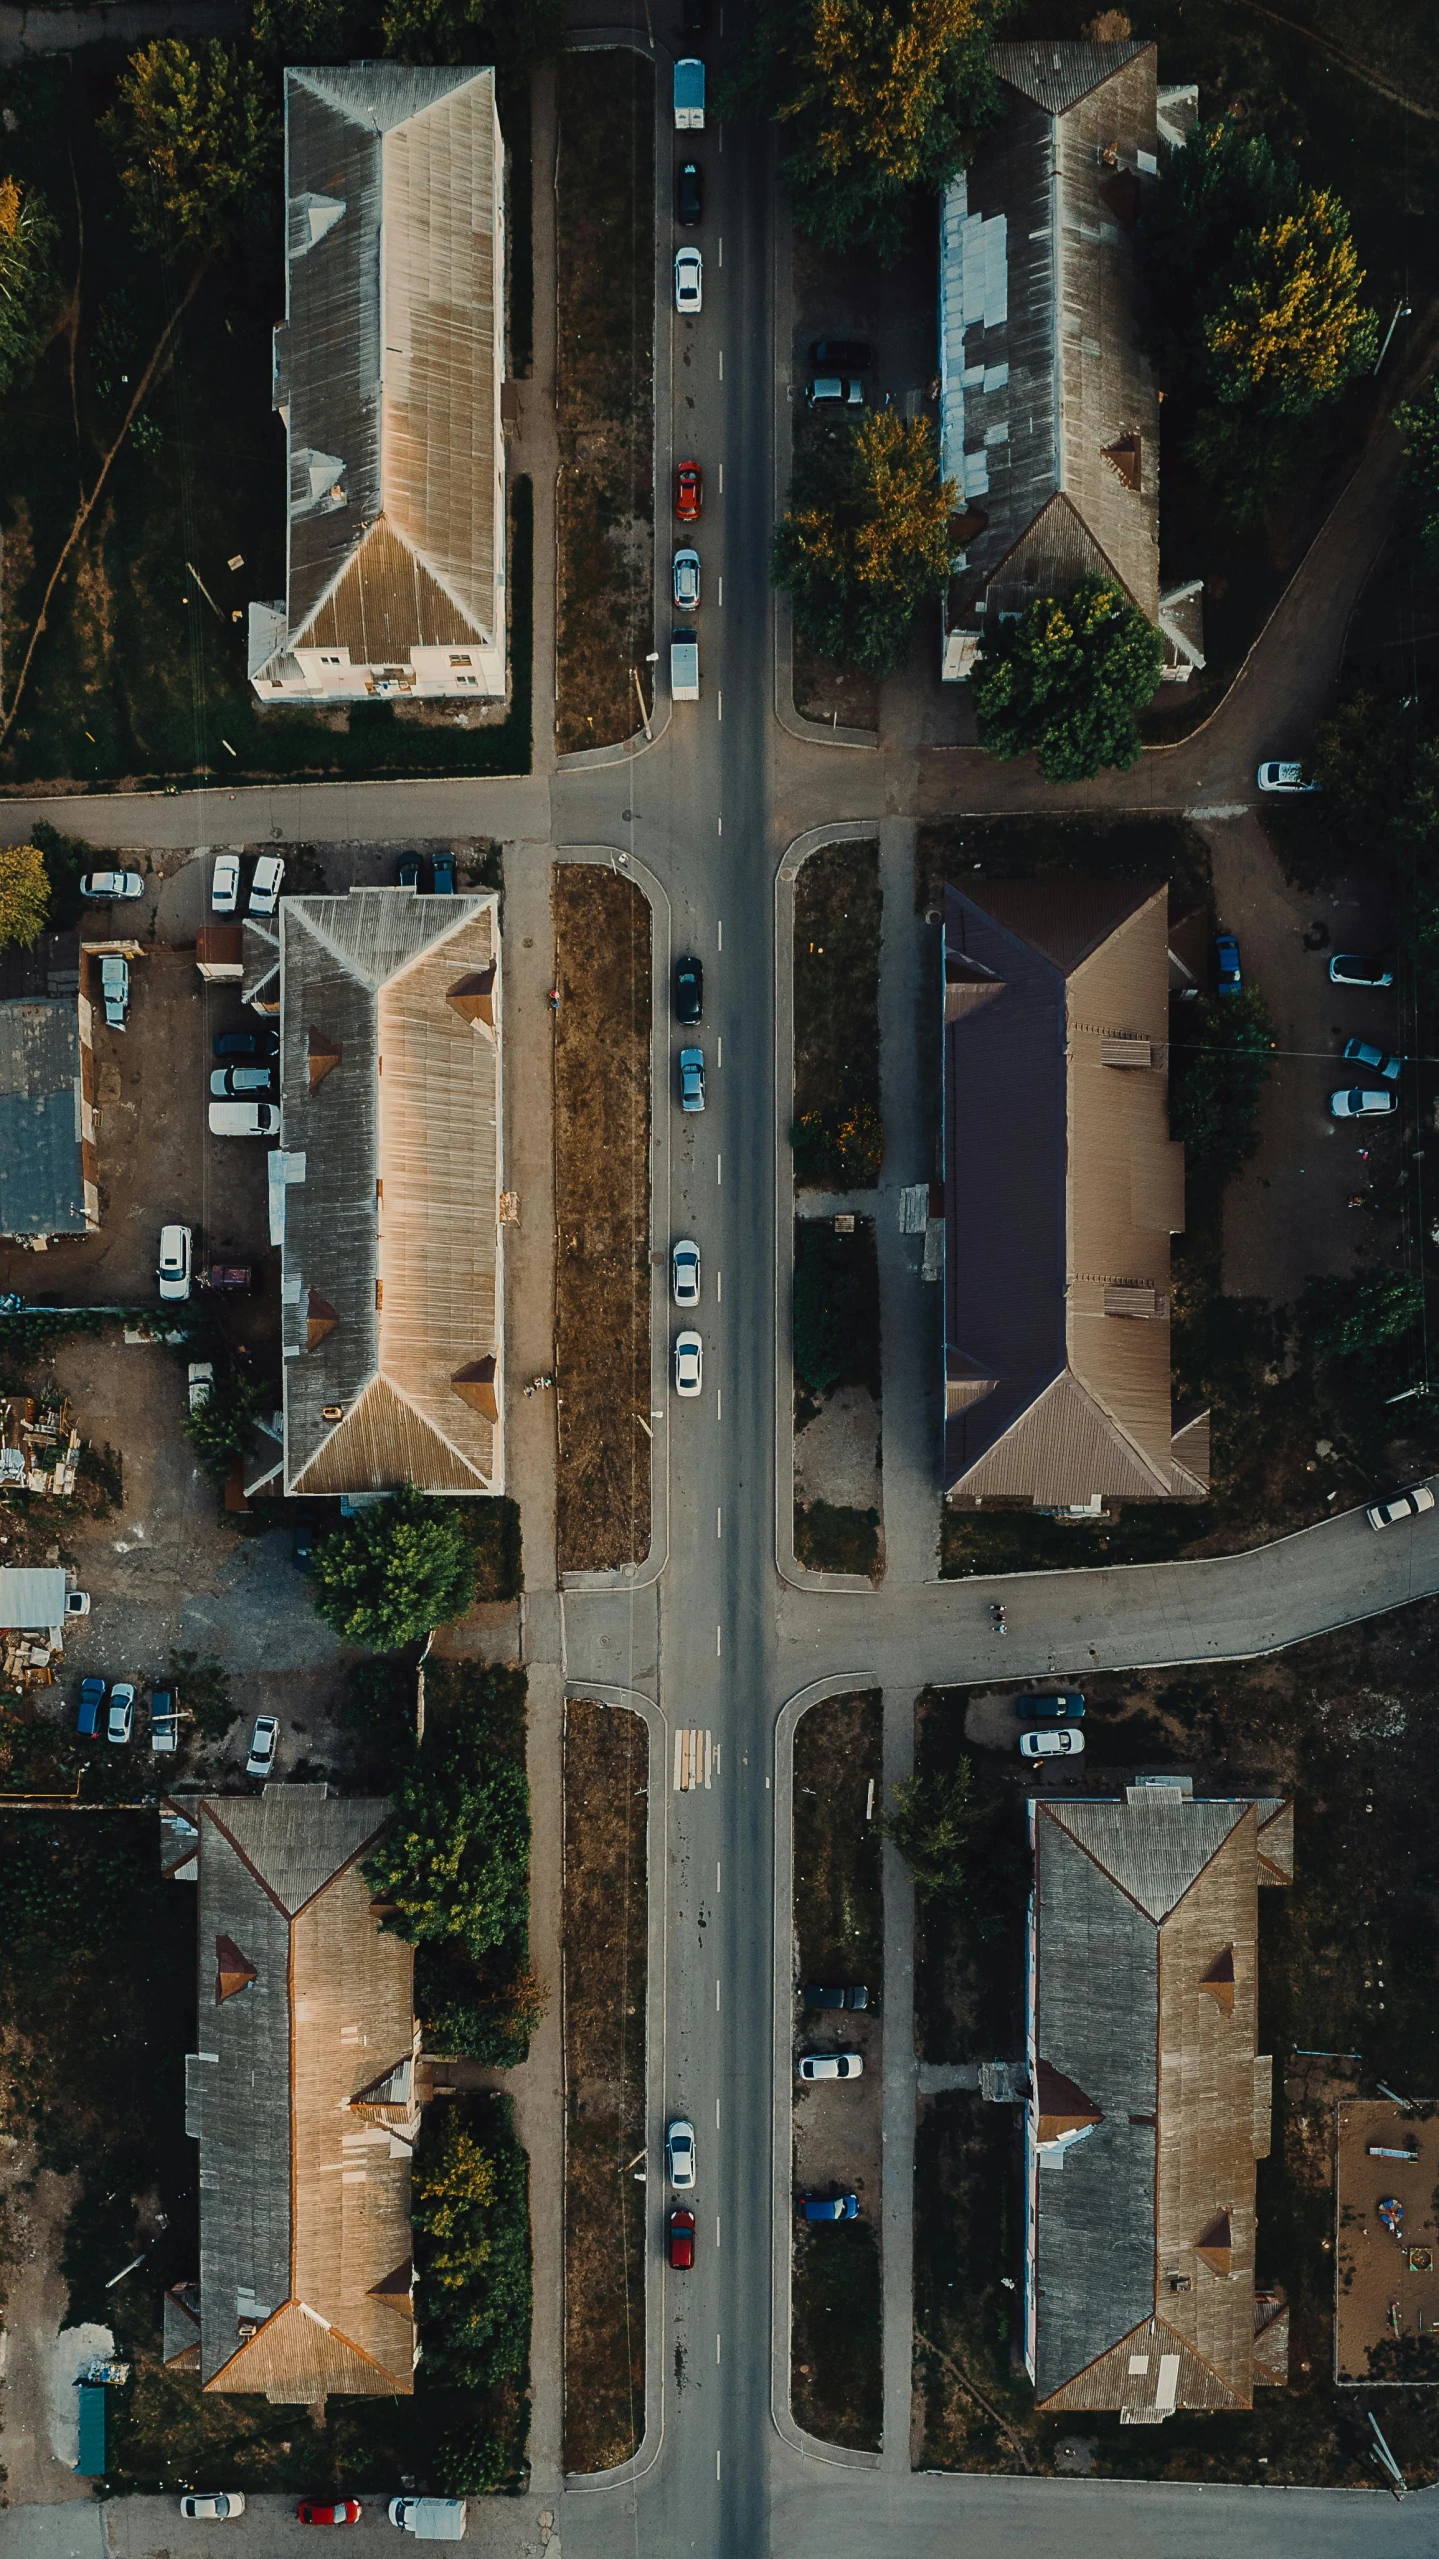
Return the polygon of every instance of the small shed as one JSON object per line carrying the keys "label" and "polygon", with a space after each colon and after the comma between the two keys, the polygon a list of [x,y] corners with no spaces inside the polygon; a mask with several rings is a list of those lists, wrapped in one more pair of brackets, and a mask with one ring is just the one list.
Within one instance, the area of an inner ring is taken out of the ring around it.
{"label": "small shed", "polygon": [[199,928],[196,941],[196,965],[203,979],[240,981],[243,973],[243,927],[236,923],[207,923]]}
{"label": "small shed", "polygon": [[66,1575],[62,1568],[0,1568],[0,1629],[45,1631],[63,1628],[66,1611]]}

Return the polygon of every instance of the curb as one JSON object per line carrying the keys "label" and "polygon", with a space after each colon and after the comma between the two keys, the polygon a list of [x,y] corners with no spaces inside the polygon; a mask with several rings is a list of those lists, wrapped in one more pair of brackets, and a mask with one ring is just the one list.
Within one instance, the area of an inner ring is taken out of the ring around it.
{"label": "curb", "polygon": [[774,1745],[774,1817],[771,2228],[771,2416],[776,2432],[790,2449],[831,2466],[877,2472],[883,2455],[828,2444],[798,2426],[791,2412],[793,2167],[791,2079],[794,1995],[793,1932],[793,1743],[796,1726],[808,1708],[830,1697],[881,1685],[873,1673],[857,1672],[816,1680],[787,1699],[776,1718]]}
{"label": "curb", "polygon": [[[664,1712],[646,1696],[627,1688],[565,1680],[564,1704],[581,1699],[634,1712],[645,1722],[650,1742],[647,1813],[647,1962],[645,2104],[647,2158],[654,2153],[663,2121],[667,2013],[668,1793],[663,1783],[655,1784],[657,1743],[659,1773],[662,1781],[668,1725]],[[664,2440],[664,2345],[663,2300],[658,2252],[647,2244],[645,2252],[645,2422],[639,2449],[624,2463],[604,2473],[563,2473],[565,2494],[597,2494],[638,2481],[656,2466]],[[565,2118],[568,2125],[568,2090],[565,2086]]]}
{"label": "curb", "polygon": [[837,821],[809,830],[789,843],[775,874],[775,999],[773,1128],[775,1263],[775,1562],[781,1581],[806,1591],[873,1596],[877,1587],[867,1576],[821,1573],[800,1565],[794,1553],[793,1535],[795,1443],[791,1313],[794,1264],[795,1191],[788,1131],[793,1085],[793,898],[781,895],[792,888],[809,855],[833,843],[878,839],[880,819]]}

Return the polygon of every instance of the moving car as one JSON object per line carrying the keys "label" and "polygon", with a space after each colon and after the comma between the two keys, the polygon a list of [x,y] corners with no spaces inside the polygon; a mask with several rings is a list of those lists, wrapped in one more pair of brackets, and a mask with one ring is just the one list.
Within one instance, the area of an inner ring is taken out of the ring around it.
{"label": "moving car", "polygon": [[703,265],[701,251],[687,244],[676,253],[674,264],[675,305],[677,313],[684,315],[698,315],[702,309],[702,281]]}
{"label": "moving car", "polygon": [[243,2492],[229,2492],[189,2493],[179,2499],[180,2516],[187,2520],[237,2520],[245,2513],[246,2501]]}
{"label": "moving car", "polygon": [[676,464],[674,513],[677,520],[683,522],[697,521],[701,517],[703,500],[703,475],[700,465],[691,459]]}
{"label": "moving car", "polygon": [[1086,1700],[1081,1692],[1060,1691],[1022,1694],[1015,1699],[1016,1712],[1025,1717],[1043,1716],[1076,1721],[1084,1719]]}
{"label": "moving car", "polygon": [[188,1225],[172,1224],[161,1227],[156,1277],[161,1301],[184,1301],[190,1297],[192,1274],[192,1230]]}
{"label": "moving car", "polygon": [[421,862],[418,854],[408,853],[399,858],[397,878],[399,887],[418,891],[421,884]]}
{"label": "moving car", "polygon": [[872,366],[872,349],[868,342],[856,339],[822,338],[810,343],[809,360],[816,372],[825,373],[835,372],[846,373],[863,372]]}
{"label": "moving car", "polygon": [[209,1132],[215,1135],[269,1137],[278,1136],[280,1122],[279,1108],[274,1102],[262,1100],[232,1101],[211,1100],[208,1110]]}
{"label": "moving car", "polygon": [[241,875],[240,857],[229,851],[216,857],[212,874],[211,903],[213,912],[218,915],[231,916],[237,912]]}
{"label": "moving car", "polygon": [[1332,955],[1327,972],[1331,983],[1377,989],[1385,989],[1393,985],[1393,973],[1380,958],[1363,954],[1346,953]]}
{"label": "moving car", "polygon": [[257,1031],[242,1029],[217,1034],[212,1043],[212,1056],[218,1060],[262,1056],[275,1060],[280,1055],[280,1034],[275,1028]]}
{"label": "moving car", "polygon": [[191,1362],[188,1367],[187,1382],[188,1405],[191,1412],[197,1411],[209,1398],[213,1390],[214,1370],[212,1361]]}
{"label": "moving car", "polygon": [[862,2056],[852,2051],[840,2051],[806,2054],[798,2060],[798,2077],[805,2082],[850,2080],[863,2075],[864,2066]]}
{"label": "moving car", "polygon": [[688,1329],[676,1337],[674,1348],[674,1391],[682,1398],[696,1398],[701,1394],[703,1379],[703,1348],[700,1333]]}
{"label": "moving car", "polygon": [[673,555],[672,574],[673,601],[677,609],[685,611],[697,610],[701,599],[701,567],[699,555],[693,548],[681,548]]}
{"label": "moving car", "polygon": [[677,1021],[686,1026],[698,1025],[702,1017],[703,989],[703,967],[698,958],[686,955],[676,962],[674,984],[674,1008]]}
{"label": "moving car", "polygon": [[278,1719],[272,1716],[260,1716],[255,1720],[246,1767],[246,1775],[253,1778],[265,1778],[271,1774],[277,1754],[279,1726]]}
{"label": "moving car", "polygon": [[1387,1052],[1376,1045],[1352,1037],[1345,1045],[1342,1054],[1345,1062],[1357,1063],[1376,1072],[1388,1082],[1398,1082],[1403,1060],[1401,1055]]}
{"label": "moving car", "polygon": [[1242,983],[1238,942],[1232,934],[1216,935],[1215,947],[1217,970],[1217,992],[1221,995],[1236,994],[1241,991]]}
{"label": "moving car", "polygon": [[679,1077],[681,1109],[686,1113],[702,1113],[705,1108],[705,1071],[703,1051],[697,1047],[686,1047],[679,1052]]}
{"label": "moving car", "polygon": [[854,2192],[837,2192],[827,2196],[804,2193],[797,2198],[800,2215],[806,2222],[823,2223],[856,2220],[859,2216],[858,2198]]}
{"label": "moving car", "polygon": [[433,893],[437,895],[455,895],[457,888],[455,856],[443,852],[434,856],[432,862]]}
{"label": "moving car", "polygon": [[467,2508],[465,2499],[425,2496],[404,2496],[390,2499],[387,2510],[390,2524],[420,2540],[454,2542],[463,2539],[466,2532]]}
{"label": "moving car", "polygon": [[667,2232],[669,2265],[674,2272],[691,2270],[694,2263],[695,2248],[696,2216],[688,2207],[674,2207],[668,2217]]}
{"label": "moving car", "polygon": [[83,875],[80,884],[81,898],[93,901],[126,902],[140,899],[144,893],[143,875],[129,870],[105,870]]}
{"label": "moving car", "polygon": [[297,2519],[303,2525],[350,2525],[360,2523],[363,2509],[360,2502],[353,2499],[344,2499],[334,2502],[302,2501],[297,2508]]}
{"label": "moving car", "polygon": [[246,911],[248,915],[262,919],[272,918],[276,912],[285,868],[284,859],[273,855],[262,855],[257,862],[250,884]]}
{"label": "moving car", "polygon": [[111,953],[101,956],[101,991],[105,1021],[108,1027],[124,1031],[130,998],[130,982],[128,962],[124,955]]}
{"label": "moving car", "polygon": [[175,1691],[166,1688],[152,1690],[150,1701],[150,1746],[153,1754],[173,1754],[178,1746],[178,1714]]}
{"label": "moving car", "polygon": [[106,1681],[99,1676],[88,1675],[81,1681],[77,1718],[77,1731],[81,1736],[94,1737],[106,1694]]}
{"label": "moving car", "polygon": [[1264,792],[1300,793],[1317,791],[1319,787],[1317,781],[1305,779],[1301,763],[1274,760],[1260,764],[1257,773],[1258,788]]}
{"label": "moving car", "polygon": [[666,2135],[666,2159],[669,2182],[676,2191],[691,2191],[696,2185],[696,2156],[694,2127],[690,2119],[676,2118],[669,2123]]}
{"label": "moving car", "polygon": [[808,1983],[802,1986],[800,1996],[805,2007],[813,2009],[859,2011],[868,2010],[869,1996],[867,1986],[863,1984],[830,1985],[815,1983]]}
{"label": "moving car", "polygon": [[807,409],[813,410],[832,407],[855,410],[864,406],[864,385],[858,378],[835,375],[822,375],[814,378],[807,387],[805,396]]}
{"label": "moving car", "polygon": [[703,130],[705,126],[705,67],[702,61],[693,57],[684,57],[675,62],[673,80],[673,102],[675,130]]}
{"label": "moving car", "polygon": [[681,227],[696,227],[702,219],[702,175],[699,165],[692,160],[679,165],[676,177],[676,218]]}
{"label": "moving car", "polygon": [[1018,1745],[1021,1755],[1033,1759],[1081,1755],[1085,1749],[1084,1733],[1070,1727],[1059,1726],[1024,1732],[1019,1736]]}
{"label": "moving car", "polygon": [[115,1744],[128,1744],[132,1738],[136,1688],[133,1682],[123,1681],[114,1684],[111,1690],[106,1722],[106,1737],[108,1742]]}
{"label": "moving car", "polygon": [[269,1064],[261,1065],[229,1065],[213,1069],[210,1078],[210,1094],[218,1099],[232,1099],[271,1094],[274,1088],[273,1075]]}
{"label": "moving car", "polygon": [[1422,1484],[1402,1491],[1383,1502],[1366,1507],[1365,1517],[1372,1529],[1380,1530],[1435,1509],[1435,1494],[1429,1486]]}
{"label": "moving car", "polygon": [[1329,1105],[1331,1115],[1337,1119],[1350,1119],[1393,1114],[1398,1108],[1398,1096],[1392,1089],[1351,1088],[1332,1092]]}
{"label": "moving car", "polygon": [[674,1243],[671,1259],[673,1296],[676,1306],[689,1309],[699,1306],[701,1290],[701,1262],[698,1244],[686,1237]]}

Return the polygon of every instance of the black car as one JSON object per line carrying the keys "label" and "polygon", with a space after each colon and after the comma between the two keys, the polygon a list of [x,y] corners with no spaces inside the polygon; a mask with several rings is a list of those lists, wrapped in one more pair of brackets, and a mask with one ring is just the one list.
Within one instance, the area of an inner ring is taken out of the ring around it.
{"label": "black car", "polygon": [[1084,1719],[1086,1703],[1083,1693],[1070,1691],[1019,1694],[1014,1701],[1016,1714],[1027,1721],[1037,1717],[1064,1719],[1072,1722]]}
{"label": "black car", "polygon": [[703,967],[698,958],[686,955],[676,961],[674,983],[674,1006],[677,1022],[688,1025],[698,1024],[702,1018],[703,990]]}
{"label": "black car", "polygon": [[240,1030],[218,1034],[211,1043],[214,1059],[251,1058],[276,1059],[280,1052],[280,1036],[277,1030],[250,1031]]}
{"label": "black car", "polygon": [[866,2010],[869,2005],[869,1994],[866,1984],[828,1984],[808,1983],[801,1988],[802,2003],[808,2008],[855,2011]]}
{"label": "black car", "polygon": [[678,167],[676,179],[676,215],[680,227],[694,227],[700,223],[702,212],[702,176],[698,163],[687,161]]}
{"label": "black car", "polygon": [[809,352],[811,364],[816,371],[827,374],[864,372],[872,366],[873,358],[871,346],[865,341],[837,338],[812,341]]}
{"label": "black car", "polygon": [[419,890],[421,883],[421,862],[418,854],[408,853],[400,857],[398,868],[398,885],[403,889]]}

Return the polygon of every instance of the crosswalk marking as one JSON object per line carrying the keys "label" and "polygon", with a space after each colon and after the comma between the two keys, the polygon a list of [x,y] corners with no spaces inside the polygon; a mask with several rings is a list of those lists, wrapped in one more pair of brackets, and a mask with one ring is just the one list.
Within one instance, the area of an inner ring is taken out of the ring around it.
{"label": "crosswalk marking", "polygon": [[719,1753],[708,1728],[677,1728],[674,1739],[674,1791],[692,1791],[701,1788],[710,1789],[713,1775],[718,1773]]}

